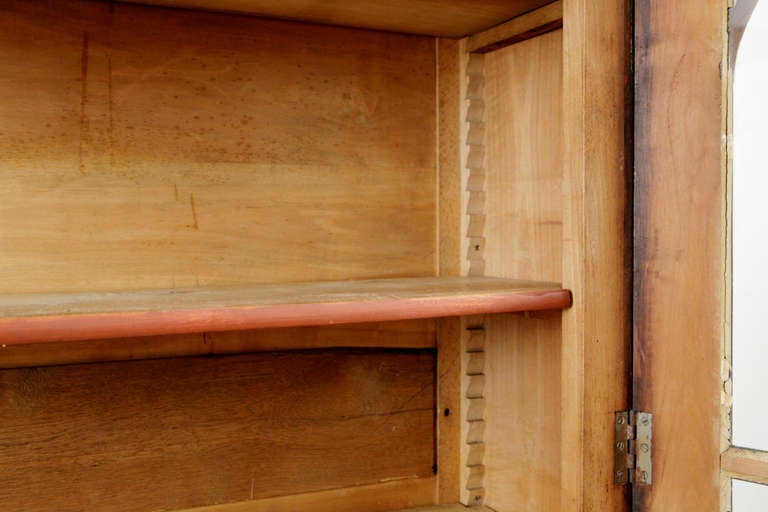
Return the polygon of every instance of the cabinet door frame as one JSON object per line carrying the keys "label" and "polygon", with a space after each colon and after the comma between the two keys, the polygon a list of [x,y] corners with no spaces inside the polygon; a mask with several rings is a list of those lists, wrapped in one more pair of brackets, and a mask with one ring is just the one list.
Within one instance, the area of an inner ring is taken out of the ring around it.
{"label": "cabinet door frame", "polygon": [[633,408],[654,413],[653,486],[636,486],[633,492],[633,509],[640,511],[699,510],[716,511],[720,508],[721,486],[719,477],[721,437],[727,426],[721,423],[722,356],[727,338],[727,234],[728,230],[726,129],[727,111],[727,26],[728,0],[656,2],[649,0],[635,1],[635,144],[633,329],[634,333]]}

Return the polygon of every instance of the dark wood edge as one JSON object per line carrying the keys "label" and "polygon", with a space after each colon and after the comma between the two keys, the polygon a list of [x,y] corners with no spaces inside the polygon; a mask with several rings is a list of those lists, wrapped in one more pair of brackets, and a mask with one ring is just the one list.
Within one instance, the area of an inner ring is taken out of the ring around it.
{"label": "dark wood edge", "polygon": [[550,32],[559,29],[563,27],[563,19],[559,19],[554,21],[547,23],[505,39],[489,44],[473,50],[472,53],[479,53],[483,54],[509,46]]}
{"label": "dark wood edge", "polygon": [[391,299],[371,301],[303,304],[285,304],[264,306],[208,308],[168,311],[115,312],[6,318],[0,319],[0,342],[4,345],[100,339],[253,329],[310,326],[415,319],[467,315],[560,309],[570,307],[572,300],[569,290],[532,291],[440,297],[427,299]]}

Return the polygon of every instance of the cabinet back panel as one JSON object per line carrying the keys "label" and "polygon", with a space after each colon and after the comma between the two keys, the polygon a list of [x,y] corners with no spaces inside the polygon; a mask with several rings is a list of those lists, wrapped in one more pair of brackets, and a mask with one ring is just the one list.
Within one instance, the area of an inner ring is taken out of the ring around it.
{"label": "cabinet back panel", "polygon": [[92,510],[120,512],[180,509],[431,475],[434,462],[434,355],[433,351],[327,350],[319,351],[77,365],[0,371],[0,467],[4,468],[0,499],[4,510],[69,511]]}
{"label": "cabinet back panel", "polygon": [[201,333],[48,343],[14,344],[0,347],[0,368],[8,368],[70,364],[89,362],[133,360],[199,355],[228,354],[320,348],[362,347],[395,348],[434,348],[436,344],[436,321],[432,319],[414,320],[290,328],[283,328]]}
{"label": "cabinet back panel", "polygon": [[0,15],[2,77],[0,87],[0,293],[154,288],[435,274],[435,42],[432,38],[290,23],[237,16],[73,0],[51,3],[4,0]]}

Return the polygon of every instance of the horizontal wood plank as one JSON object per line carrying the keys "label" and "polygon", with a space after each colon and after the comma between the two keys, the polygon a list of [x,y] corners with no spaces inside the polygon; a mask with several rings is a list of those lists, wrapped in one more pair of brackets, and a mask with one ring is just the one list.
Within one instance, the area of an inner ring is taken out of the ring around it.
{"label": "horizontal wood plank", "polygon": [[[287,352],[77,365],[0,371],[0,467],[4,468],[0,497],[3,510],[134,512],[183,509],[414,478],[432,478],[434,465],[435,361],[434,351],[372,350],[341,349],[305,352]],[[392,509],[434,503],[435,484],[432,480],[430,493],[417,484],[415,500],[389,500]]]}
{"label": "horizontal wood plank", "polygon": [[164,358],[188,356],[328,348],[434,348],[436,344],[436,328],[434,319],[416,319],[403,321],[345,324],[339,325],[233,331],[108,339],[83,340],[52,343],[6,344],[0,351],[0,368],[10,368],[83,363]]}
{"label": "horizontal wood plank", "polygon": [[442,277],[261,285],[231,288],[154,290],[113,293],[47,294],[0,295],[0,344],[30,343],[201,332],[398,320],[476,314],[557,309],[568,307],[571,301],[570,293],[556,284],[493,278]]}
{"label": "horizontal wood plank", "polygon": [[563,24],[563,7],[562,0],[558,0],[526,14],[513,19],[505,23],[471,36],[467,41],[467,50],[470,52],[485,53],[561,28]]}
{"label": "horizontal wood plank", "polygon": [[721,455],[721,467],[724,474],[729,477],[761,484],[768,485],[768,452],[735,447],[731,447],[726,452]]}
{"label": "horizontal wood plank", "polygon": [[337,25],[343,25],[390,31],[450,37],[459,37],[468,35],[498,24],[547,3],[552,0],[354,0],[325,0],[321,1],[291,0],[125,0],[138,3],[242,13],[260,16],[281,18]]}
{"label": "horizontal wood plank", "polygon": [[[405,507],[434,502],[436,477],[425,478],[412,478],[371,485],[359,486],[308,493],[189,509],[181,512],[292,512],[301,511],[324,512],[388,512]],[[452,505],[414,508],[412,512],[457,512],[464,509],[454,509]]]}
{"label": "horizontal wood plank", "polygon": [[404,510],[399,512],[495,512],[488,507],[480,506],[467,507],[460,504],[445,504],[443,505],[439,505],[415,508],[416,509]]}

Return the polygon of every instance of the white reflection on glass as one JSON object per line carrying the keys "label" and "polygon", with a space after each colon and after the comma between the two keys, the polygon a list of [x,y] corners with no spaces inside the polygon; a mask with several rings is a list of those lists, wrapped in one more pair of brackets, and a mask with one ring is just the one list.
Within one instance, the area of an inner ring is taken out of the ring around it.
{"label": "white reflection on glass", "polygon": [[768,486],[737,480],[732,480],[732,512],[765,512],[768,508]]}
{"label": "white reflection on glass", "polygon": [[[760,1],[755,8],[742,39],[735,66],[734,84],[733,226],[733,373],[734,395],[733,418],[733,445],[768,450],[768,321],[768,202],[768,1]],[[768,499],[763,502],[764,510],[768,510]]]}

